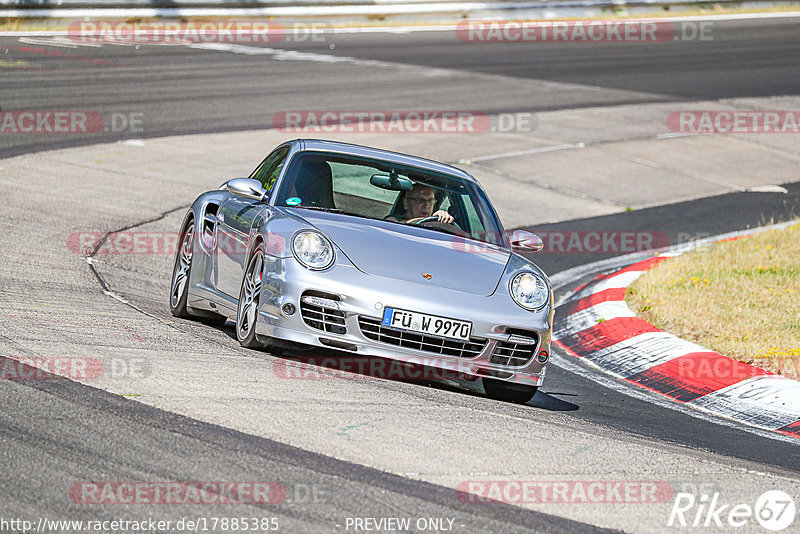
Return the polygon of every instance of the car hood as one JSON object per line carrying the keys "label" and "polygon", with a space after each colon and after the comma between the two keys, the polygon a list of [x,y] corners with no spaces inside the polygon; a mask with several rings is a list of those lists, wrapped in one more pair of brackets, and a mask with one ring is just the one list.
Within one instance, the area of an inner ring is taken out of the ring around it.
{"label": "car hood", "polygon": [[295,213],[325,234],[352,262],[362,272],[376,276],[455,290],[475,295],[486,296],[493,294],[509,260],[510,252],[471,240],[422,228],[325,212],[318,212],[296,209]]}

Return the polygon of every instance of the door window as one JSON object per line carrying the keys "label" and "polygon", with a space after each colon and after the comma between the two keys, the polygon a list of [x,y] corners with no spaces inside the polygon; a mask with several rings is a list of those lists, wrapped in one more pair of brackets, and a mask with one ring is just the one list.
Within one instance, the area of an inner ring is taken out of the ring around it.
{"label": "door window", "polygon": [[277,149],[271,153],[253,173],[250,177],[259,181],[267,192],[270,192],[280,174],[285,162],[290,148],[286,146]]}

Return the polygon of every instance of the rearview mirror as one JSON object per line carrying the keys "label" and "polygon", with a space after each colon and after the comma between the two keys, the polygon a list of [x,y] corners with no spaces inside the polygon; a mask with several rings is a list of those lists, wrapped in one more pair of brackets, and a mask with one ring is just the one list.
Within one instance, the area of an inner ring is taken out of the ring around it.
{"label": "rearview mirror", "polygon": [[389,175],[374,174],[370,179],[370,183],[374,186],[384,189],[396,191],[407,191],[411,189],[414,183],[410,179],[398,176],[395,172]]}
{"label": "rearview mirror", "polygon": [[509,237],[511,243],[512,249],[518,252],[536,252],[542,249],[544,245],[542,239],[532,233],[522,230],[515,230]]}
{"label": "rearview mirror", "polygon": [[230,193],[239,197],[262,201],[266,197],[267,192],[259,181],[247,178],[236,178],[227,182],[227,189]]}

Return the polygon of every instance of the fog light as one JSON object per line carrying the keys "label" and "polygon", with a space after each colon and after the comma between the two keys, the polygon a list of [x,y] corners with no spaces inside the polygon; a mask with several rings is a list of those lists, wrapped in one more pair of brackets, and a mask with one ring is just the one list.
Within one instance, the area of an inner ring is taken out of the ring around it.
{"label": "fog light", "polygon": [[296,306],[290,303],[287,303],[282,306],[282,311],[285,315],[290,316],[294,314],[296,310]]}
{"label": "fog light", "polygon": [[545,350],[543,350],[538,354],[537,359],[540,363],[546,363],[549,357],[549,353]]}
{"label": "fog light", "polygon": [[339,302],[331,299],[307,295],[302,297],[302,302],[316,306],[326,308],[337,310],[339,309]]}

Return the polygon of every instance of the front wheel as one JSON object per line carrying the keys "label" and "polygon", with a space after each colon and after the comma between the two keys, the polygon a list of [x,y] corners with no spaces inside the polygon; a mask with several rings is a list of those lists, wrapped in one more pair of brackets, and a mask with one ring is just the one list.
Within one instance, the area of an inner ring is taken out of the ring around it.
{"label": "front wheel", "polygon": [[237,309],[236,330],[237,339],[243,347],[254,349],[264,349],[268,347],[268,342],[256,333],[256,327],[261,293],[264,262],[264,247],[259,243],[248,262],[242,282]]}
{"label": "front wheel", "polygon": [[527,404],[534,396],[538,389],[538,386],[530,386],[492,379],[483,378],[483,383],[487,396],[492,399],[507,402],[522,404]]}

